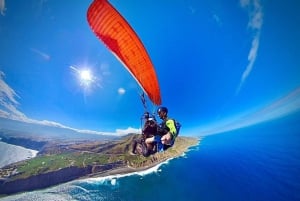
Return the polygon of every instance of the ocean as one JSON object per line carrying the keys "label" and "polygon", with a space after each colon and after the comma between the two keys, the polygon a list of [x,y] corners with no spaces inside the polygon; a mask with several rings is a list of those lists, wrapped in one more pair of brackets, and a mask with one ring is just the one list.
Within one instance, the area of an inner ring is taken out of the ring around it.
{"label": "ocean", "polygon": [[35,157],[38,152],[39,151],[24,148],[24,147],[14,145],[10,144],[0,141],[0,168],[4,167],[6,165],[23,160],[30,158]]}
{"label": "ocean", "polygon": [[300,200],[300,127],[298,114],[250,127],[217,135],[207,136],[202,139],[199,145],[192,148],[183,156],[168,161],[147,171],[133,174],[78,180],[42,190],[24,193],[3,198],[2,200],[77,200],[85,201],[89,200],[132,201],[189,200],[194,201],[236,201],[246,200],[253,201],[268,200],[276,201],[282,200],[287,201]]}

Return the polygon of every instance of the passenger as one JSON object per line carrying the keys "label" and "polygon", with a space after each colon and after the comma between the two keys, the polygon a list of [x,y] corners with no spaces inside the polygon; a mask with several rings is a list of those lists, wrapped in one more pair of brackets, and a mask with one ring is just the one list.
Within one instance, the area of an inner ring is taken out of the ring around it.
{"label": "passenger", "polygon": [[134,140],[132,144],[132,151],[129,153],[132,155],[136,155],[137,153],[137,147],[139,144],[141,149],[140,151],[142,155],[146,157],[155,152],[154,147],[155,149],[154,143],[150,143],[146,144],[146,139],[152,137],[156,135],[157,131],[157,126],[158,128],[156,121],[154,117],[150,117],[150,115],[147,111],[142,118],[146,121],[145,122],[142,130],[142,134],[140,138]]}

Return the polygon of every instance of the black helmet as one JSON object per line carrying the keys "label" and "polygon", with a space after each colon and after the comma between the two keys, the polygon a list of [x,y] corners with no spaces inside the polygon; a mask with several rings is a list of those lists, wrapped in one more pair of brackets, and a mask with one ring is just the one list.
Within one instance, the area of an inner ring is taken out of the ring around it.
{"label": "black helmet", "polygon": [[165,107],[162,106],[157,109],[157,114],[159,114],[161,112],[165,112],[167,114],[168,113],[168,109]]}
{"label": "black helmet", "polygon": [[145,119],[148,119],[150,116],[149,112],[145,112],[143,116]]}

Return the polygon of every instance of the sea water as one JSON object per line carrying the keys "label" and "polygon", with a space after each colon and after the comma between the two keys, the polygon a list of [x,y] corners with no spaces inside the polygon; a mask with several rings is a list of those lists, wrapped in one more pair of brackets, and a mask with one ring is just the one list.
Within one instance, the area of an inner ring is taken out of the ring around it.
{"label": "sea water", "polygon": [[16,162],[34,157],[37,155],[38,151],[24,148],[24,147],[14,145],[10,144],[0,141],[0,168],[1,168],[9,164]]}
{"label": "sea water", "polygon": [[299,115],[294,115],[282,119],[238,130],[206,137],[202,139],[199,146],[194,147],[183,156],[171,160],[145,172],[125,175],[118,175],[100,178],[78,180],[43,190],[25,193],[4,198],[2,200],[131,200],[142,201],[153,200],[157,201],[162,200],[199,200],[206,201],[219,200],[223,201],[230,200],[253,200],[257,201],[264,200],[300,200],[300,134]]}

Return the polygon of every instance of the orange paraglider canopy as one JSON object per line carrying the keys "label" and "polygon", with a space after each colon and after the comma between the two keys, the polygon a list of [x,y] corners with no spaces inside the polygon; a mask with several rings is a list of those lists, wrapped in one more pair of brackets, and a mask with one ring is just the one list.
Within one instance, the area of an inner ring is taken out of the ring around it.
{"label": "orange paraglider canopy", "polygon": [[87,18],[90,26],[96,35],[115,55],[124,65],[138,82],[153,103],[157,105],[161,105],[161,99],[159,86],[158,81],[153,65],[147,52],[141,41],[135,32],[127,22],[113,6],[106,0],[95,0],[90,6],[87,13]]}

